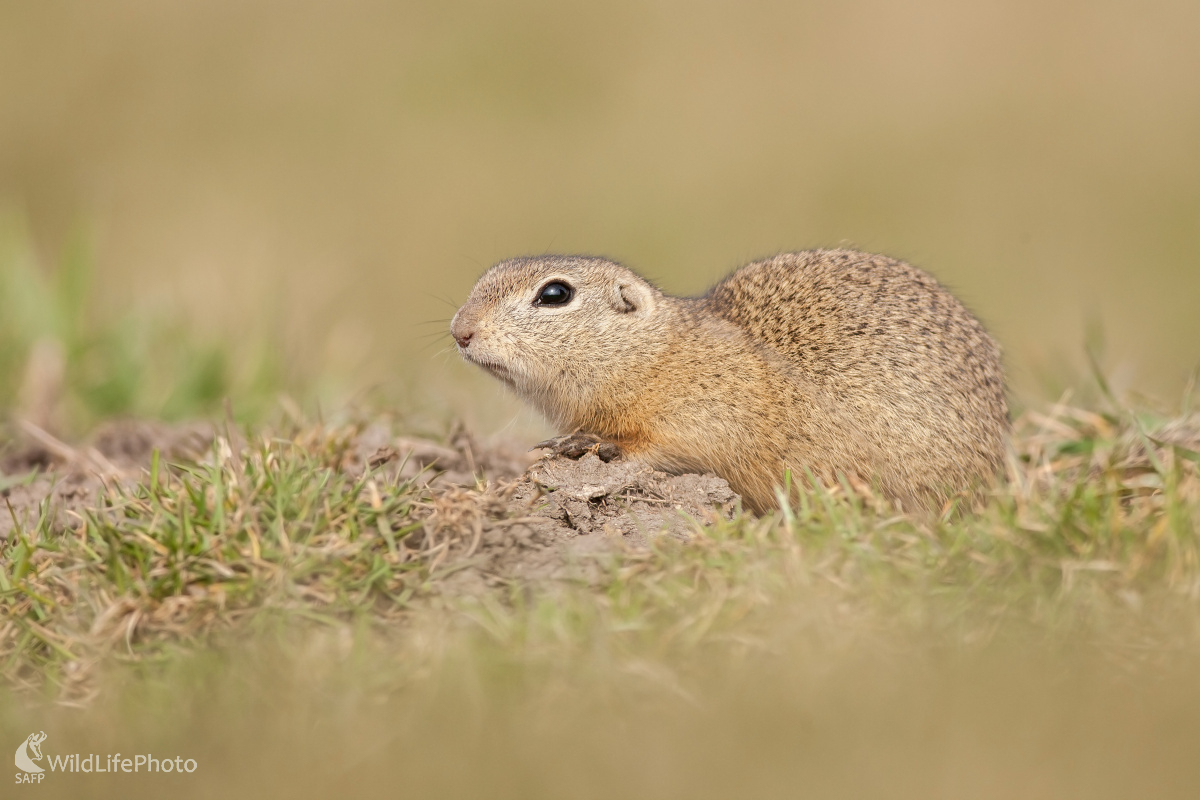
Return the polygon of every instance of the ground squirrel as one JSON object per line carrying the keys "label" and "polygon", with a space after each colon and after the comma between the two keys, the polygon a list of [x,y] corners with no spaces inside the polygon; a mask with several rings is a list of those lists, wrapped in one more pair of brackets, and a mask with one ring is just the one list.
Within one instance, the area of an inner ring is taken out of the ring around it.
{"label": "ground squirrel", "polygon": [[543,445],[575,457],[590,448],[608,460],[619,452],[668,472],[711,472],[726,479],[751,510],[762,512],[778,506],[777,490],[789,468],[798,485],[809,475],[828,486],[844,480],[857,487],[873,486],[906,509],[936,508],[955,495],[974,492],[994,478],[1004,459],[1009,423],[999,347],[973,315],[933,277],[903,261],[840,249],[786,253],[741,267],[700,298],[674,298],[619,264],[589,256],[539,256],[503,261],[485,272],[451,322],[451,332],[463,357],[496,376],[568,434]]}

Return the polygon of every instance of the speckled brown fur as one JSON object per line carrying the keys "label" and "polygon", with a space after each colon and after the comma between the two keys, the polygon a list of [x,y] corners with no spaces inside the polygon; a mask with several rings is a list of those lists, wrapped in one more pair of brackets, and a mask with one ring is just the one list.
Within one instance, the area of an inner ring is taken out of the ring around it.
{"label": "speckled brown fur", "polygon": [[[901,261],[845,250],[818,250],[780,255],[744,266],[699,298],[672,298],[619,264],[584,256],[549,256],[503,261],[483,275],[451,325],[463,356],[493,373],[565,431],[583,431],[616,443],[626,455],[667,471],[710,471],[727,479],[751,509],[762,512],[777,505],[776,490],[787,469],[830,483],[843,477],[853,485],[873,485],[906,508],[929,508],[960,492],[972,492],[991,481],[1002,463],[1009,426],[999,348],[975,317],[931,276]],[[575,288],[570,303],[556,308],[535,305],[539,290],[556,279]]]}

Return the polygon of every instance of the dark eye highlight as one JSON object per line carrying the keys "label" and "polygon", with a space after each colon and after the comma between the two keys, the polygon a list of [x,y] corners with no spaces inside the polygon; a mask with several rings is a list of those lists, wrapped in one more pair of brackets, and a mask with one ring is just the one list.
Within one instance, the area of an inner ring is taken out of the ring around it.
{"label": "dark eye highlight", "polygon": [[542,306],[557,306],[567,304],[573,297],[574,291],[571,286],[560,281],[553,281],[542,287],[535,301],[535,305]]}

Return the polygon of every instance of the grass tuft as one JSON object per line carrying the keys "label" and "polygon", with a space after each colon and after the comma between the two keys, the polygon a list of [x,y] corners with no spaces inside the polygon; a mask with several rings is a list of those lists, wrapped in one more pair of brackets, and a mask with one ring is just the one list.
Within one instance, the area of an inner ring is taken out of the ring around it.
{"label": "grass tuft", "polygon": [[409,547],[409,535],[422,527],[420,508],[427,500],[411,480],[393,480],[369,470],[356,478],[337,468],[343,439],[309,435],[294,440],[260,437],[235,456],[226,440],[218,438],[209,459],[194,465],[165,465],[156,455],[142,481],[111,483],[99,506],[74,515],[73,524],[58,528],[48,500],[33,525],[22,528],[5,544],[0,566],[0,595],[5,617],[0,634],[0,660],[6,680],[29,687],[44,681],[70,688],[104,658],[155,659],[168,646],[202,641],[218,630],[244,629],[253,617],[269,612],[327,624],[366,618],[382,626],[398,620],[442,551],[436,547]]}

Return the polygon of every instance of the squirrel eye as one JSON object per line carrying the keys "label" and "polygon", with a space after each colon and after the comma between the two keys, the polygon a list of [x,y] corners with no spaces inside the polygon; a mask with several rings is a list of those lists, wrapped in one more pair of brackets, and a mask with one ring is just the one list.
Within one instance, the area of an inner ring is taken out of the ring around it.
{"label": "squirrel eye", "polygon": [[534,305],[545,306],[552,306],[563,305],[569,302],[573,296],[573,289],[568,285],[560,281],[554,281],[545,285],[540,291]]}

